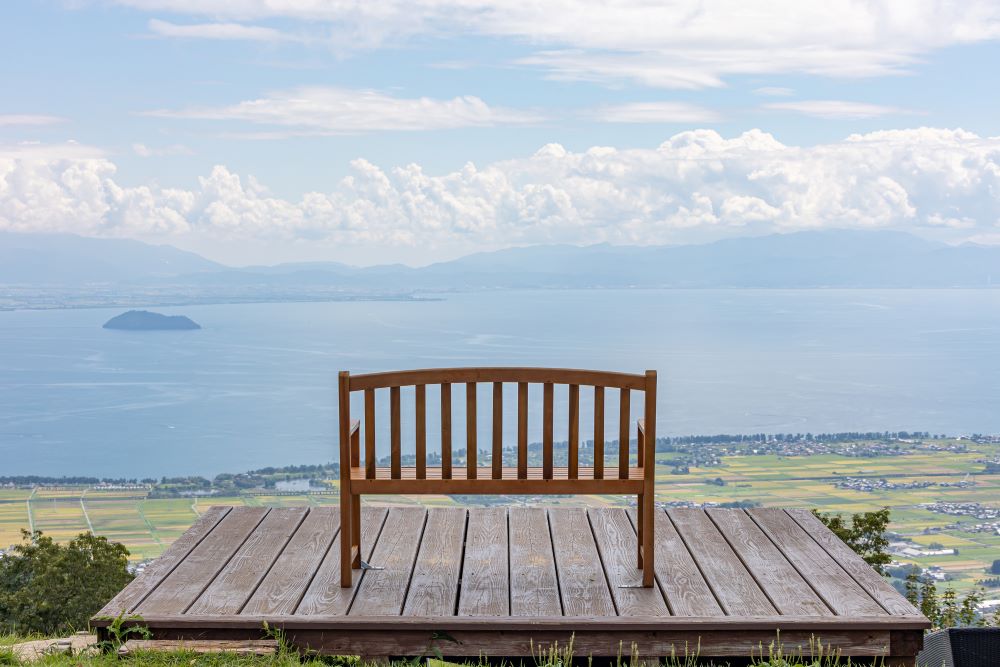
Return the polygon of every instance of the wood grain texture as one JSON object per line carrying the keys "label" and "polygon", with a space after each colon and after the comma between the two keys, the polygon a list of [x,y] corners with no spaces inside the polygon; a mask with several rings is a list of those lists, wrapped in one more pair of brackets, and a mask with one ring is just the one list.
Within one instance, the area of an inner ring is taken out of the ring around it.
{"label": "wood grain texture", "polygon": [[458,610],[459,616],[509,616],[508,540],[507,509],[502,507],[469,508],[465,554],[462,572],[462,582]]}
{"label": "wood grain texture", "polygon": [[529,367],[472,367],[460,368],[426,369],[353,375],[351,379],[351,391],[357,391],[372,388],[426,384],[483,382],[500,382],[572,384],[643,390],[645,386],[645,375],[578,369],[564,369]]}
{"label": "wood grain texture", "polygon": [[[629,495],[643,493],[644,482],[640,477],[636,479],[584,479],[570,480],[564,477],[495,480],[490,477],[491,472],[489,468],[480,469],[481,479],[467,479],[457,474],[451,479],[442,480],[433,476],[430,467],[427,472],[427,479],[397,479],[355,480],[351,482],[352,492],[358,494],[436,494],[477,494],[484,495],[507,494],[574,494],[578,495],[599,494]],[[464,473],[464,467],[457,467],[452,472]],[[532,473],[529,467],[527,474]]]}
{"label": "wood grain texture", "polygon": [[265,517],[210,584],[188,610],[191,614],[237,614],[262,581],[297,530],[307,513],[307,508],[273,508]]}
{"label": "wood grain texture", "polygon": [[369,562],[380,569],[366,570],[348,614],[363,616],[393,616],[401,613],[425,522],[426,510],[421,507],[391,507],[382,530],[376,543]]}
{"label": "wood grain texture", "polygon": [[471,382],[466,384],[466,470],[468,479],[475,479],[477,476],[477,469],[478,465],[477,460],[478,452],[477,429],[477,384]]}
{"label": "wood grain texture", "polygon": [[552,474],[554,454],[553,432],[554,410],[554,387],[552,383],[544,383],[543,389],[543,479],[552,479]]}
{"label": "wood grain texture", "polygon": [[619,416],[619,438],[618,442],[619,452],[619,479],[626,479],[628,475],[629,463],[630,414],[630,393],[628,389],[620,389]]}
{"label": "wood grain texture", "polygon": [[518,385],[518,407],[517,411],[518,421],[517,454],[517,468],[518,472],[517,477],[521,479],[525,479],[527,475],[528,463],[528,384],[521,381]]}
{"label": "wood grain texture", "polygon": [[575,480],[579,475],[579,385],[571,384],[568,388],[568,450],[567,454],[568,458],[568,477]]}
{"label": "wood grain texture", "polygon": [[[339,545],[343,531],[338,534],[296,609],[295,614],[302,617],[315,616],[337,616],[346,614],[355,595],[360,581],[364,579],[365,572],[359,572],[351,587],[341,587],[339,564],[338,559]],[[361,513],[361,538],[362,556],[366,561],[370,559],[374,544],[382,529],[387,513],[385,508],[364,506]]]}
{"label": "wood grain texture", "polygon": [[728,510],[708,509],[707,513],[742,561],[748,570],[779,612],[784,615],[819,616],[831,615],[831,611],[816,595],[798,572],[745,512]]}
{"label": "wood grain texture", "polygon": [[415,391],[415,433],[416,475],[418,479],[426,478],[426,386],[421,384],[416,386]]}
{"label": "wood grain texture", "polygon": [[427,520],[403,609],[403,615],[414,616],[452,616],[455,612],[465,533],[467,511],[463,508],[430,508],[427,512]]}
{"label": "wood grain texture", "polygon": [[155,589],[194,548],[198,546],[201,542],[232,509],[226,506],[212,506],[202,514],[188,530],[168,547],[161,556],[154,561],[125,588],[120,592],[97,613],[97,617],[113,617],[131,612],[151,591]]}
{"label": "wood grain texture", "polygon": [[[671,613],[676,616],[715,617],[724,616],[723,611],[692,557],[664,510],[657,509],[653,511],[656,533],[654,567],[656,577]],[[630,518],[635,519],[635,511],[630,511]]]}
{"label": "wood grain texture", "polygon": [[140,614],[182,614],[200,595],[222,569],[269,512],[266,508],[239,508],[228,513],[219,523],[149,595],[135,610]]}
{"label": "wood grain texture", "polygon": [[826,551],[803,530],[801,526],[779,508],[756,508],[748,512],[761,528],[781,550],[790,563],[797,569],[829,607],[838,615],[877,615],[886,611],[848,575]]}
{"label": "wood grain texture", "polygon": [[401,457],[401,399],[399,387],[392,387],[390,390],[390,439],[391,449],[390,453],[391,475],[393,479],[400,479]]}
{"label": "wood grain texture", "polygon": [[336,507],[322,506],[311,509],[269,572],[240,613],[245,614],[293,614],[323,560],[331,548],[334,540],[339,531],[339,515]]}
{"label": "wood grain texture", "polygon": [[586,512],[583,508],[550,510],[550,521],[559,587],[565,616],[616,616],[616,610],[609,591],[608,584]]}
{"label": "wood grain texture", "polygon": [[723,609],[729,616],[774,616],[777,611],[703,510],[679,508],[667,510],[668,515]]}
{"label": "wood grain texture", "polygon": [[890,614],[916,614],[920,612],[912,605],[889,584],[886,579],[865,562],[849,547],[825,526],[809,510],[799,509],[785,510],[811,537],[819,543],[834,560],[870,595]]}
{"label": "wood grain texture", "polygon": [[375,410],[375,394],[374,389],[368,389],[364,391],[364,408],[365,422],[364,426],[365,448],[365,465],[366,473],[369,478],[374,478],[377,464],[375,431],[376,427]]}
{"label": "wood grain texture", "polygon": [[649,588],[642,588],[642,571],[637,568],[634,558],[637,546],[636,532],[624,509],[618,508],[590,508],[588,514],[618,615],[623,616],[668,616],[669,612],[660,589],[656,586]]}
{"label": "wood grain texture", "polygon": [[451,404],[452,392],[450,383],[441,383],[440,387],[441,439],[442,479],[450,479],[452,476],[452,409]]}
{"label": "wood grain texture", "polygon": [[604,449],[605,433],[604,413],[605,397],[605,388],[597,385],[594,389],[594,441],[593,445],[594,453],[594,468],[593,475],[594,479],[602,479],[604,475],[605,453]]}
{"label": "wood grain texture", "polygon": [[514,507],[508,510],[510,549],[510,612],[512,616],[559,616],[562,611],[556,576],[553,548],[546,509]]}
{"label": "wood grain texture", "polygon": [[[426,656],[465,656],[475,659],[483,655],[531,658],[555,645],[564,648],[572,643],[575,655],[615,658],[622,655],[626,664],[631,664],[633,644],[636,658],[676,655],[679,659],[698,656],[735,657],[758,656],[772,644],[786,655],[810,655],[810,642],[815,643],[816,635],[808,631],[782,631],[779,636],[772,630],[710,632],[694,630],[678,631],[653,628],[639,634],[632,632],[579,631],[571,625],[555,631],[532,629],[520,632],[502,632],[486,628],[471,630],[455,630],[442,623],[437,631],[413,631],[393,628],[389,633],[382,627],[350,632],[296,630],[288,633],[288,641],[322,654],[335,655],[370,655],[381,649],[389,655]],[[835,629],[822,635],[824,647],[836,648],[844,656],[885,656],[888,650],[890,633],[884,631],[843,631]]]}
{"label": "wood grain texture", "polygon": [[493,385],[493,395],[492,408],[493,412],[492,421],[492,479],[498,479],[502,478],[503,460],[503,384],[496,381]]}

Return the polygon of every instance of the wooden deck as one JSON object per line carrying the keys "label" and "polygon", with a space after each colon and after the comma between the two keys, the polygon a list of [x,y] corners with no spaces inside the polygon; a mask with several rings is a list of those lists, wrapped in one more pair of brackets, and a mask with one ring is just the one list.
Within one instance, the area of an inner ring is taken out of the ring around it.
{"label": "wooden deck", "polygon": [[636,535],[633,512],[621,509],[363,507],[362,544],[365,560],[378,568],[357,573],[352,588],[339,586],[339,508],[213,508],[97,615],[93,625],[104,627],[118,614],[138,614],[157,638],[260,638],[264,624],[283,628],[295,646],[324,653],[365,655],[527,656],[556,641],[563,647],[572,636],[576,655],[637,654],[644,657],[698,653],[703,656],[756,656],[779,636],[786,652],[808,654],[814,640],[848,655],[892,657],[885,664],[909,665],[920,648],[926,619],[806,510],[669,509],[656,511],[655,588],[641,588],[641,571],[635,567]]}

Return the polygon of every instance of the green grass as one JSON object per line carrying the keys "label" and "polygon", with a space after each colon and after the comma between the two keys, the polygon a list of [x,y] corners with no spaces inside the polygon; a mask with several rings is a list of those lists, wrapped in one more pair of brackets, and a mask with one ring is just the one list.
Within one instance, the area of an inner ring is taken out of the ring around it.
{"label": "green grass", "polygon": [[[333,665],[344,667],[385,667],[378,663],[368,663],[354,656],[336,657],[302,656],[279,639],[279,649],[276,655],[267,657],[239,656],[232,654],[218,654],[200,655],[189,652],[140,652],[120,659],[114,651],[89,655],[50,655],[33,662],[19,662],[11,649],[14,644],[35,639],[0,634],[0,665],[35,665],[53,667],[118,667],[125,665],[156,667],[239,667],[243,666],[268,667],[287,667]],[[558,646],[528,658],[492,664],[492,667],[569,667],[574,664],[589,665],[587,657],[575,656],[571,650]],[[832,657],[805,658],[783,655],[772,648],[762,646],[762,651],[768,657],[760,657],[753,663],[755,667],[848,667],[853,663],[848,659],[839,660]],[[417,658],[409,660],[394,661],[391,667],[415,667],[426,664],[430,667],[491,667],[491,663],[480,659],[460,663],[446,662],[442,660]],[[669,657],[659,660],[662,667],[695,667],[699,665],[726,667],[726,662],[698,662],[695,658]],[[648,664],[645,660],[638,662],[639,656],[624,655],[611,662],[611,667],[636,667]],[[824,653],[821,646],[818,656]]]}

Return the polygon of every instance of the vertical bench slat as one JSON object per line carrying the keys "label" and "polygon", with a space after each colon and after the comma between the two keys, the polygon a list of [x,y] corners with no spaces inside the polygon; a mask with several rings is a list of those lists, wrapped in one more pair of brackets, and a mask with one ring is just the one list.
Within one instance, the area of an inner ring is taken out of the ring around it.
{"label": "vertical bench slat", "polygon": [[527,479],[527,460],[528,456],[527,441],[528,419],[528,385],[524,382],[518,382],[518,459],[517,463],[518,475],[518,479]]}
{"label": "vertical bench slat", "polygon": [[570,384],[568,393],[568,479],[578,479],[578,461],[579,457],[578,453],[579,439],[579,385]]}
{"label": "vertical bench slat", "polygon": [[401,479],[401,432],[400,399],[400,387],[390,387],[391,443],[391,479]]}
{"label": "vertical bench slat", "polygon": [[376,475],[375,426],[375,394],[374,389],[366,389],[364,392],[364,416],[365,421],[364,425],[365,443],[365,464],[366,468],[365,477],[369,479],[374,479]]}
{"label": "vertical bench slat", "polygon": [[421,384],[415,386],[415,430],[416,452],[416,475],[417,479],[426,479],[426,386]]}
{"label": "vertical bench slat", "polygon": [[604,410],[605,388],[601,386],[594,386],[594,479],[603,479],[604,473]]}
{"label": "vertical bench slat", "polygon": [[553,475],[553,410],[554,388],[553,384],[548,382],[543,384],[543,479],[552,479]]}
{"label": "vertical bench slat", "polygon": [[503,383],[499,382],[493,382],[493,400],[492,405],[493,409],[492,438],[492,479],[502,479],[503,455],[502,441],[503,393]]}
{"label": "vertical bench slat", "polygon": [[451,383],[441,383],[441,453],[442,479],[451,479],[452,473],[452,444],[451,421]]}
{"label": "vertical bench slat", "polygon": [[476,479],[478,473],[477,469],[478,465],[477,424],[477,411],[476,407],[477,391],[477,384],[469,381],[466,385],[466,427],[467,435],[466,458],[467,464],[466,468],[467,474],[467,479]]}
{"label": "vertical bench slat", "polygon": [[629,473],[629,432],[630,410],[630,390],[626,389],[620,389],[620,412],[619,445],[619,479],[628,479]]}

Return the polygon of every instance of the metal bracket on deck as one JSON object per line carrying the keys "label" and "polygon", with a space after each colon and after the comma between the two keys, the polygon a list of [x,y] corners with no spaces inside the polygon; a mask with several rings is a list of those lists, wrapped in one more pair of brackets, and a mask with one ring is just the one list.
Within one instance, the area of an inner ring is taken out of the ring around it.
{"label": "metal bracket on deck", "polygon": [[645,587],[641,584],[623,584],[618,586],[620,587],[618,588],[627,589],[634,589],[643,588]]}
{"label": "metal bracket on deck", "polygon": [[360,566],[362,570],[383,570],[386,569],[382,566],[374,566],[363,560],[360,561]]}

